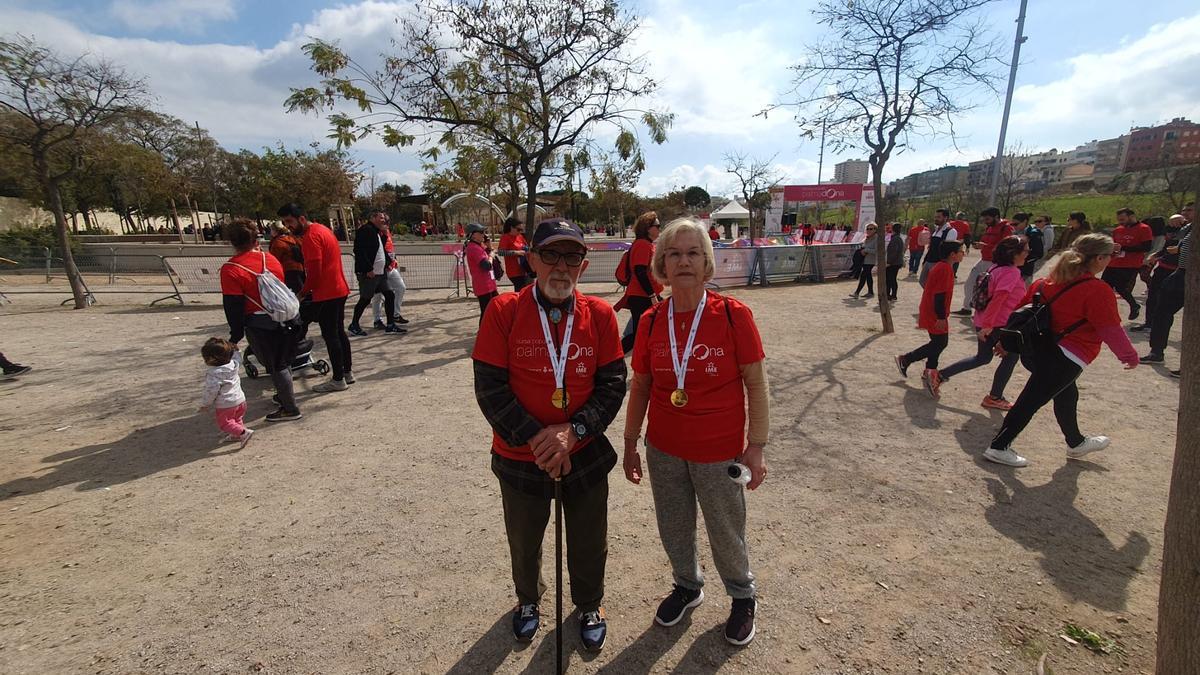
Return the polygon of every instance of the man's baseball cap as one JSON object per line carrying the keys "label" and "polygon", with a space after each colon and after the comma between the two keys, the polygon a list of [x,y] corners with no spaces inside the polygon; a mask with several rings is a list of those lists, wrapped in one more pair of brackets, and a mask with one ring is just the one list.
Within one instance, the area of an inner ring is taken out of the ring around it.
{"label": "man's baseball cap", "polygon": [[583,232],[578,226],[565,219],[555,218],[542,221],[538,224],[534,234],[532,244],[534,248],[545,246],[560,241],[570,241],[586,247]]}

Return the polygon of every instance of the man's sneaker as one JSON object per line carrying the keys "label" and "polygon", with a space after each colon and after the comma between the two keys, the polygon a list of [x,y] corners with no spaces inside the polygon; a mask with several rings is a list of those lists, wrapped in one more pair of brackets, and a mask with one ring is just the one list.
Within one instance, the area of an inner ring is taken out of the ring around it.
{"label": "man's sneaker", "polygon": [[1171,370],[1169,373],[1171,377],[1178,379],[1181,378],[1181,370]]}
{"label": "man's sneaker", "polygon": [[513,632],[515,639],[521,642],[530,642],[540,626],[540,616],[538,604],[532,604],[517,605],[513,613],[512,620]]}
{"label": "man's sneaker", "polygon": [[593,611],[580,614],[580,635],[584,648],[590,652],[598,652],[602,650],[606,640],[607,626],[603,607]]}
{"label": "man's sneaker", "polygon": [[1002,449],[997,449],[989,447],[983,454],[984,458],[995,463],[1001,464],[1014,467],[1024,467],[1028,465],[1028,460],[1018,454],[1009,447]]}
{"label": "man's sneaker", "polygon": [[863,299],[871,299],[875,297],[875,295],[873,292],[869,292],[863,296]]}
{"label": "man's sneaker", "polygon": [[11,364],[10,366],[3,368],[3,379],[11,379],[25,374],[31,371],[33,367],[18,365],[20,364]]}
{"label": "man's sneaker", "polygon": [[1140,315],[1141,311],[1141,306],[1136,304],[1130,307],[1130,312],[1127,318],[1131,321],[1138,319]]}
{"label": "man's sneaker", "polygon": [[402,324],[408,324],[410,321],[398,313],[394,318],[395,323]]}
{"label": "man's sneaker", "polygon": [[346,382],[342,380],[338,380],[334,379],[324,383],[319,384],[313,387],[312,391],[316,393],[326,393],[339,392],[347,390],[348,386]]}
{"label": "man's sneaker", "polygon": [[1144,332],[1150,330],[1149,324],[1141,324],[1130,327],[1130,331],[1135,332]]}
{"label": "man's sneaker", "polygon": [[925,369],[923,376],[923,380],[926,388],[935,400],[940,398],[940,391],[941,379],[940,375],[936,369]]}
{"label": "man's sneaker", "polygon": [[356,381],[354,374],[348,370],[344,372],[344,380],[347,385],[354,384]]}
{"label": "man's sneaker", "polygon": [[1086,438],[1082,443],[1069,449],[1067,453],[1068,458],[1075,459],[1081,458],[1086,455],[1106,448],[1111,444],[1111,439],[1105,436],[1096,436]]}
{"label": "man's sneaker", "polygon": [[384,330],[386,327],[386,325],[382,319],[376,319],[373,324],[373,328],[377,330]]}
{"label": "man's sneaker", "polygon": [[698,606],[704,601],[704,595],[702,589],[691,590],[676,584],[670,594],[660,603],[655,616],[655,622],[663,626],[674,626],[683,618],[687,610]]}
{"label": "man's sneaker", "polygon": [[1160,364],[1165,362],[1164,354],[1152,352],[1138,359],[1140,364]]}
{"label": "man's sneaker", "polygon": [[994,397],[990,395],[985,396],[980,405],[985,408],[1007,411],[1012,408],[1012,403],[1003,397]]}
{"label": "man's sneaker", "polygon": [[739,646],[747,645],[755,637],[755,620],[756,602],[754,598],[746,599],[733,599],[730,615],[725,628],[725,638],[729,643]]}
{"label": "man's sneaker", "polygon": [[245,429],[242,435],[237,439],[240,444],[239,448],[244,448],[251,438],[254,432],[250,429]]}
{"label": "man's sneaker", "polygon": [[302,413],[298,410],[290,413],[281,407],[274,412],[270,413],[265,416],[265,420],[268,422],[285,422],[298,420],[302,418]]}
{"label": "man's sneaker", "polygon": [[859,293],[855,292],[850,294],[849,297],[857,299],[859,298]]}
{"label": "man's sneaker", "polygon": [[973,310],[969,308],[963,308],[953,311],[952,313],[959,316],[970,316],[973,314]]}
{"label": "man's sneaker", "polygon": [[385,328],[385,333],[394,334],[406,334],[408,330],[395,324],[390,324]]}
{"label": "man's sneaker", "polygon": [[366,336],[367,332],[362,329],[358,324],[352,324],[347,328],[347,332],[351,335],[358,336]]}
{"label": "man's sneaker", "polygon": [[894,357],[894,361],[901,375],[906,378],[907,376],[907,369],[909,365],[905,359],[905,355],[897,355]]}

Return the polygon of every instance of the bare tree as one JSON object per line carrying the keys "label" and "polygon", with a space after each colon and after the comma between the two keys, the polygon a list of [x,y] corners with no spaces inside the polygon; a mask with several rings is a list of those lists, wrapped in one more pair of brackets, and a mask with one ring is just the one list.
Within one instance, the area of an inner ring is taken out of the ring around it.
{"label": "bare tree", "polygon": [[18,147],[28,158],[45,203],[53,215],[66,273],[72,289],[76,309],[86,308],[88,300],[70,248],[70,237],[60,189],[63,182],[79,172],[81,162],[73,149],[88,132],[105,126],[140,104],[145,95],[144,82],[130,77],[121,69],[109,63],[84,56],[66,59],[28,37],[17,36],[10,40],[0,40],[0,110],[10,113],[0,116],[0,141]]}
{"label": "bare tree", "polygon": [[[797,120],[806,136],[812,137],[823,127],[833,149],[866,149],[869,154],[877,213],[883,206],[883,169],[895,151],[909,147],[914,136],[948,130],[953,137],[955,117],[972,107],[971,98],[979,90],[996,91],[997,68],[1002,65],[996,40],[988,33],[978,10],[996,0],[823,0],[813,12],[819,24],[829,27],[830,33],[807,48],[807,60],[793,67],[796,73],[791,99],[773,107],[797,107]],[[887,296],[881,293],[879,307],[884,333],[894,331]],[[880,288],[885,287],[885,265],[877,265]],[[880,261],[885,257],[883,237],[876,237]]]}
{"label": "bare tree", "polygon": [[764,211],[763,196],[767,195],[770,188],[776,186],[782,178],[779,171],[772,165],[777,155],[765,159],[750,157],[743,153],[727,153],[724,157],[726,172],[734,175],[750,217],[750,236],[751,240],[765,236],[765,219],[760,223],[755,220],[755,210]]}
{"label": "bare tree", "polygon": [[[1200,597],[1200,573],[1197,568],[1200,557],[1200,492],[1195,487],[1200,484],[1200,436],[1193,432],[1200,427],[1200,296],[1200,273],[1185,274],[1185,306],[1182,314],[1181,371],[1175,455],[1166,517],[1159,606],[1156,672],[1164,674],[1193,672],[1200,661],[1200,643],[1195,639],[1200,633],[1200,610],[1196,600]],[[1195,266],[1197,254],[1194,231],[1188,264]]]}
{"label": "bare tree", "polygon": [[628,54],[639,20],[613,0],[565,0],[551,4],[530,0],[421,0],[413,10],[398,19],[402,36],[394,43],[400,52],[386,57],[380,70],[372,70],[351,58],[335,44],[317,40],[304,46],[322,80],[320,86],[293,90],[286,103],[287,109],[314,112],[329,109],[340,101],[356,108],[354,113],[335,112],[329,116],[334,136],[342,146],[377,132],[389,146],[406,146],[422,140],[443,145],[460,133],[480,133],[511,152],[527,188],[527,221],[534,221],[537,186],[545,171],[569,148],[589,145],[600,126],[615,127],[619,149],[636,146],[635,124],[642,123],[653,143],[664,143],[673,116],[637,107],[637,100],[656,91],[656,83],[646,75],[645,58]]}

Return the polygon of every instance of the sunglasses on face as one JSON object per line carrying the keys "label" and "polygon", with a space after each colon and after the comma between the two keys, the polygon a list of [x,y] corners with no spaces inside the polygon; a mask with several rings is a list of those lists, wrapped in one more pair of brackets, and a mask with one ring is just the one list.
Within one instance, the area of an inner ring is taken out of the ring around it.
{"label": "sunglasses on face", "polygon": [[585,253],[576,252],[564,253],[551,249],[539,249],[537,253],[539,257],[545,264],[553,266],[557,264],[561,259],[569,267],[579,267],[585,258]]}

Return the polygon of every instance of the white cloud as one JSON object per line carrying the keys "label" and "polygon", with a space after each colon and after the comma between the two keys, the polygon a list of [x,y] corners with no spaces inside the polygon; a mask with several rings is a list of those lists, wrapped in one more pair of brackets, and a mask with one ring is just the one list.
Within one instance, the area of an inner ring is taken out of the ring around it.
{"label": "white cloud", "polygon": [[423,172],[415,170],[410,170],[401,172],[386,170],[375,172],[375,182],[377,186],[385,183],[389,183],[393,185],[407,185],[412,188],[415,193],[419,193],[425,177]]}
{"label": "white cloud", "polygon": [[[705,188],[710,194],[731,197],[740,195],[734,176],[726,171],[722,166],[707,164],[698,168],[692,165],[684,164],[675,167],[665,174],[643,176],[637,188],[639,193],[647,195],[655,195],[696,185]],[[773,162],[772,167],[781,178],[780,184],[808,184],[816,181],[817,163],[806,159],[797,159],[791,162]]]}
{"label": "white cloud", "polygon": [[129,28],[139,31],[147,31],[165,28],[173,28],[197,31],[207,21],[226,21],[234,18],[236,14],[233,0],[114,0],[110,8],[110,13]]}

